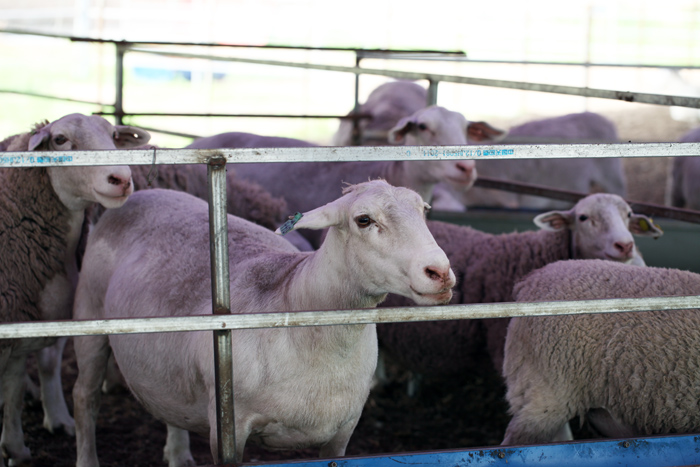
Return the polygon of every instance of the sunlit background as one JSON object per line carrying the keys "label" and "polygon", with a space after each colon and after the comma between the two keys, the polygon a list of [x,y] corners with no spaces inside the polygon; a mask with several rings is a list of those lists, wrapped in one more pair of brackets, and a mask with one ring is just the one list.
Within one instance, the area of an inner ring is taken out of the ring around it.
{"label": "sunlit background", "polygon": [[[700,68],[700,38],[700,0],[642,1],[462,1],[356,0],[349,2],[317,0],[0,0],[0,28],[83,37],[130,40],[289,46],[451,50],[464,51],[470,60],[584,63],[626,65],[653,65],[691,68],[594,67],[446,61],[362,60],[362,67],[419,71],[464,76],[700,97]],[[354,101],[353,74],[203,60],[176,59],[129,52],[125,59],[124,111],[129,112],[344,115],[352,109]],[[115,98],[115,45],[78,43],[64,39],[0,33],[0,91],[32,92],[101,103],[105,106],[65,102],[1,92],[0,138],[26,130],[35,122],[74,112],[112,111]],[[671,140],[700,121],[699,111],[560,95],[445,83],[439,85],[438,104],[463,113],[469,120],[485,120],[505,128],[536,117],[591,110],[605,114],[617,123],[622,137],[642,141]],[[338,125],[337,119],[132,117],[125,121],[149,127],[202,136],[228,131],[246,131],[269,135],[291,136],[327,145]],[[208,47],[177,47],[179,52],[351,66],[355,63],[354,53]],[[363,76],[360,80],[360,101],[389,77]],[[178,148],[191,140],[154,132],[153,143]]]}

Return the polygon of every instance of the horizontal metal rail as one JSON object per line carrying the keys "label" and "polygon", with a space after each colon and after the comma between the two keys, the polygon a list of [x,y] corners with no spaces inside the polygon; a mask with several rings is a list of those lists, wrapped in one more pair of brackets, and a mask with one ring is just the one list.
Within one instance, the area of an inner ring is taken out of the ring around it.
{"label": "horizontal metal rail", "polygon": [[48,336],[55,337],[106,334],[134,334],[164,332],[203,331],[338,325],[351,325],[379,323],[428,321],[534,316],[572,315],[600,313],[639,312],[662,310],[676,310],[700,308],[700,296],[680,296],[676,297],[664,297],[546,302],[514,302],[481,304],[359,309],[349,310],[278,312],[255,313],[251,305],[251,313],[223,315],[211,315],[157,318],[51,321],[0,324],[0,339]]}
{"label": "horizontal metal rail", "polygon": [[[144,130],[154,133],[159,133],[177,136],[186,138],[197,139],[202,137],[201,135],[197,135],[189,133],[181,132],[173,130],[158,129],[158,128],[143,126],[145,125],[138,124],[138,127]],[[132,115],[131,113],[126,115]]]}
{"label": "horizontal metal rail", "polygon": [[659,105],[700,108],[700,98],[694,97],[607,90],[547,84],[476,78],[428,73],[341,66],[253,59],[234,57],[222,57],[210,55],[185,53],[150,49],[132,48],[130,52],[144,53],[182,58],[195,58],[263,65],[278,66],[359,74],[377,75],[410,80],[423,79],[436,82],[448,82],[541,92],[590,97]]}
{"label": "horizontal metal rail", "polygon": [[[560,200],[575,203],[589,194],[558,189],[537,185],[479,176],[473,185],[476,187],[494,189]],[[666,218],[693,223],[700,223],[700,212],[693,210],[666,206],[630,200],[626,200],[635,213]]]}
{"label": "horizontal metal rail", "polygon": [[103,103],[65,97],[54,96],[38,93],[12,90],[0,89],[0,93],[13,94],[34,97],[46,99],[58,100],[63,101],[84,104],[93,105],[105,107],[113,107],[115,104]]}
{"label": "horizontal metal rail", "polygon": [[462,51],[448,51],[412,49],[396,49],[337,47],[321,47],[278,45],[271,44],[265,45],[219,43],[187,42],[151,41],[131,41],[115,39],[106,39],[38,32],[8,28],[0,29],[0,33],[37,36],[55,38],[66,39],[75,42],[83,42],[116,44],[128,46],[137,44],[146,45],[186,46],[264,49],[314,50],[315,51],[344,51],[351,52],[384,53],[400,54],[404,53],[411,54],[442,55],[449,56],[463,56],[466,54]]}
{"label": "horizontal metal rail", "polygon": [[635,143],[611,144],[491,146],[397,146],[337,147],[202,149],[165,149],[161,148],[121,150],[53,152],[0,152],[0,167],[65,166],[96,165],[144,165],[157,164],[184,164],[207,163],[210,157],[225,156],[227,163],[284,162],[321,162],[396,160],[447,160],[466,159],[489,160],[493,159],[564,158],[586,158],[696,156],[700,155],[700,142],[687,143]]}
{"label": "horizontal metal rail", "polygon": [[135,116],[149,116],[166,117],[170,116],[185,117],[231,117],[254,118],[282,118],[327,119],[345,119],[352,120],[373,118],[370,114],[331,115],[285,114],[239,114],[217,113],[176,113],[154,112],[136,112],[132,113],[128,112],[102,112],[93,112],[94,115],[108,115]]}

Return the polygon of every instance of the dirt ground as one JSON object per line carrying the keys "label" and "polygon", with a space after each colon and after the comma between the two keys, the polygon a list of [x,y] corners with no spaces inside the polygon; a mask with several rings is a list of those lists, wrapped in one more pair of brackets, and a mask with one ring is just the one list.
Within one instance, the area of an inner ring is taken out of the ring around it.
{"label": "dirt ground", "polygon": [[[411,374],[389,365],[394,383],[370,393],[362,418],[348,447],[347,455],[362,455],[490,446],[499,444],[509,419],[504,399],[505,389],[500,378],[486,357],[478,373],[449,379],[423,379],[419,396],[407,397],[405,385]],[[97,430],[98,451],[102,467],[121,466],[145,466],[162,465],[162,450],[165,440],[165,426],[144,411],[127,391],[103,396]],[[32,466],[43,467],[73,466],[75,462],[75,439],[61,433],[52,435],[41,427],[43,414],[40,405],[28,400],[23,421],[26,442],[33,454]],[[665,109],[650,106],[637,112],[607,116],[615,121],[622,141],[642,142],[659,141],[675,141],[692,125],[671,121]],[[642,158],[625,160],[630,199],[663,204],[669,159],[664,158]],[[317,457],[315,450],[270,453],[253,447],[246,447],[245,462],[267,461]],[[72,411],[71,389],[77,373],[71,343],[66,347],[63,381],[67,400]],[[192,435],[192,451],[199,466],[212,463],[207,440]],[[592,436],[585,428],[576,430],[577,439]]]}
{"label": "dirt ground", "polygon": [[[389,369],[393,382],[387,386],[372,392],[366,404],[363,415],[348,447],[348,456],[488,446],[500,444],[508,419],[504,397],[505,389],[489,360],[484,357],[484,363],[478,373],[464,378],[442,379],[423,379],[418,397],[407,397],[406,384],[410,374],[389,363]],[[165,442],[165,426],[147,413],[125,389],[112,394],[103,395],[97,429],[98,452],[102,467],[165,465],[162,460],[162,448]],[[65,467],[75,465],[75,439],[63,433],[51,434],[42,427],[43,412],[39,403],[27,400],[23,422],[25,433],[25,441],[33,454],[32,467]],[[268,452],[254,446],[247,446],[245,453],[244,462],[256,462],[319,457],[316,449],[284,452]],[[72,411],[71,389],[77,375],[72,344],[70,340],[65,351],[63,381],[66,398]],[[192,434],[192,450],[198,466],[212,463],[207,439]],[[34,363],[30,361],[30,375],[34,370]]]}

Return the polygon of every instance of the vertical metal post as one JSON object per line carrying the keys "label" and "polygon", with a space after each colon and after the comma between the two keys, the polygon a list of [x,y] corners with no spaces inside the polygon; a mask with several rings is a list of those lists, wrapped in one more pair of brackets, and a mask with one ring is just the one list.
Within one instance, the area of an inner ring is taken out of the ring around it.
{"label": "vertical metal post", "polygon": [[[222,157],[212,157],[208,162],[210,248],[213,314],[230,314],[230,295],[226,183],[226,159]],[[217,438],[219,463],[232,464],[236,461],[232,353],[231,330],[214,331],[215,376],[217,409]]]}
{"label": "vertical metal post", "polygon": [[427,93],[427,99],[426,106],[436,105],[437,103],[438,87],[439,81],[429,80],[429,85]]}
{"label": "vertical metal post", "polygon": [[[359,124],[359,119],[355,118],[352,121],[352,133],[351,144],[354,146],[360,146],[362,138],[360,125]],[[358,114],[360,106],[359,101],[359,80],[360,76],[359,73],[355,75],[355,85],[354,108],[353,113]],[[355,67],[359,67],[360,63],[362,59],[360,51],[356,51],[356,60]]]}
{"label": "vertical metal post", "polygon": [[124,43],[115,43],[116,47],[116,72],[115,87],[116,91],[114,108],[115,106],[115,120],[117,125],[123,124],[123,96],[124,74],[124,56],[128,46]]}

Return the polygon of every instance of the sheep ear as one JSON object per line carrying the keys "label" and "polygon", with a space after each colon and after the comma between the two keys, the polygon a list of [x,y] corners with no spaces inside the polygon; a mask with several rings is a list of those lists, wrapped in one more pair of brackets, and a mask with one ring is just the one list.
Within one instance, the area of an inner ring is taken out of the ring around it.
{"label": "sheep ear", "polygon": [[341,212],[339,205],[340,199],[303,214],[298,213],[293,216],[275,231],[276,234],[283,235],[293,230],[304,229],[320,230],[333,226],[340,225],[342,221]]}
{"label": "sheep ear", "polygon": [[629,229],[632,234],[640,236],[650,236],[653,238],[657,238],[663,235],[662,229],[657,225],[654,222],[651,218],[640,214],[632,214],[629,221]]}
{"label": "sheep ear", "polygon": [[388,140],[391,144],[395,144],[399,145],[405,143],[405,135],[410,132],[413,128],[415,124],[411,116],[402,118],[389,132],[388,135]]}
{"label": "sheep ear", "polygon": [[540,229],[552,231],[557,231],[569,228],[573,221],[573,211],[551,211],[540,214],[534,218],[534,222]]}
{"label": "sheep ear", "polygon": [[113,138],[115,146],[120,149],[124,149],[131,148],[145,144],[150,140],[150,133],[137,127],[122,125],[116,125],[114,135],[113,133]]}
{"label": "sheep ear", "polygon": [[506,133],[505,131],[498,129],[485,122],[468,122],[466,132],[468,141],[473,142],[492,142],[499,141],[505,137]]}
{"label": "sheep ear", "polygon": [[47,125],[35,131],[32,135],[31,135],[27,149],[27,150],[32,151],[39,150],[47,148],[50,137],[50,127],[51,126]]}

